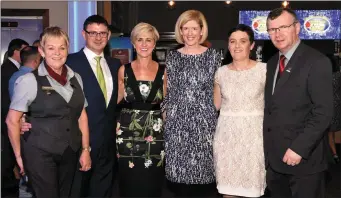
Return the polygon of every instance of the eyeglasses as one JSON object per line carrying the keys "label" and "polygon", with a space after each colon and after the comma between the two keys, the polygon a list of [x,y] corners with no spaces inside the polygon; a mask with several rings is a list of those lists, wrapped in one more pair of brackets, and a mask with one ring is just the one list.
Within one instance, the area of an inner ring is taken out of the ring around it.
{"label": "eyeglasses", "polygon": [[272,35],[276,33],[278,29],[279,32],[283,31],[281,32],[283,32],[288,30],[289,28],[290,27],[299,22],[296,21],[291,24],[289,25],[284,25],[277,28],[273,28],[267,29],[267,33],[268,31],[269,35]]}
{"label": "eyeglasses", "polygon": [[83,30],[91,37],[97,37],[99,34],[101,38],[106,38],[108,36],[108,32],[98,32],[92,31],[90,32],[86,30]]}

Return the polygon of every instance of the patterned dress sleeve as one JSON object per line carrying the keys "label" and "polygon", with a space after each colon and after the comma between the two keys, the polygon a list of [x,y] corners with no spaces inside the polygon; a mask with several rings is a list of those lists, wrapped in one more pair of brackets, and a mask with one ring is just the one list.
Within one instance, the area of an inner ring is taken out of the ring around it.
{"label": "patterned dress sleeve", "polygon": [[220,80],[219,75],[220,77],[219,72],[220,69],[218,68],[215,73],[214,80],[215,83],[219,85],[220,85]]}
{"label": "patterned dress sleeve", "polygon": [[340,100],[341,96],[340,91],[341,93],[341,72],[337,72],[333,74],[333,92],[334,104],[334,108],[335,108],[339,105],[338,103]]}
{"label": "patterned dress sleeve", "polygon": [[218,51],[217,50],[216,57],[216,67],[218,68],[222,66],[222,54]]}
{"label": "patterned dress sleeve", "polygon": [[214,82],[218,84],[219,86],[219,71],[218,73],[220,66],[221,68],[222,61],[221,57],[222,59],[222,57],[220,53],[218,52],[220,51],[216,51],[215,56],[215,73]]}
{"label": "patterned dress sleeve", "polygon": [[163,100],[160,105],[162,113],[163,112],[167,111],[166,110],[167,105],[169,98],[169,74],[168,72],[171,66],[171,57],[172,51],[171,51],[167,54],[165,63],[166,67],[167,79],[166,94],[164,98],[163,99]]}

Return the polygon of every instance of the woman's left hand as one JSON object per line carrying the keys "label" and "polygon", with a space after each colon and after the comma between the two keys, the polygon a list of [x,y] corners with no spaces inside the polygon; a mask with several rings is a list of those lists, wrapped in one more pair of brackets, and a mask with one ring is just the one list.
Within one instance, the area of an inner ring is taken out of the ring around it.
{"label": "woman's left hand", "polygon": [[87,171],[91,169],[91,163],[92,163],[91,161],[90,152],[85,150],[83,150],[79,160],[81,167],[79,170],[82,171]]}

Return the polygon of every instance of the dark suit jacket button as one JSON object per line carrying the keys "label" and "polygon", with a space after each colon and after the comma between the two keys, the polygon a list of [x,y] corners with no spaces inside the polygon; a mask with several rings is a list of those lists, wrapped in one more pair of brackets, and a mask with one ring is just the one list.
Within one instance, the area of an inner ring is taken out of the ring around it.
{"label": "dark suit jacket button", "polygon": [[271,115],[271,111],[269,111],[268,114]]}
{"label": "dark suit jacket button", "polygon": [[271,132],[271,129],[269,128],[266,130],[269,132]]}
{"label": "dark suit jacket button", "polygon": [[68,129],[67,127],[66,131],[70,131],[69,127]]}

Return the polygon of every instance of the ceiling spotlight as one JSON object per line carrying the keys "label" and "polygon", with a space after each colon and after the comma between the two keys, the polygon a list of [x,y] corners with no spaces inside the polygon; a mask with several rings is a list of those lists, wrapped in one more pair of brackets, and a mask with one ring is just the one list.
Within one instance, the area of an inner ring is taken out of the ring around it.
{"label": "ceiling spotlight", "polygon": [[169,1],[168,4],[169,7],[174,7],[175,6],[175,2],[173,1]]}
{"label": "ceiling spotlight", "polygon": [[230,5],[232,1],[225,1],[225,4],[229,5],[229,3]]}
{"label": "ceiling spotlight", "polygon": [[288,1],[283,1],[282,4],[283,7],[286,8],[288,7],[289,3]]}
{"label": "ceiling spotlight", "polygon": [[170,11],[171,10],[175,8],[175,1],[168,1],[167,7]]}

